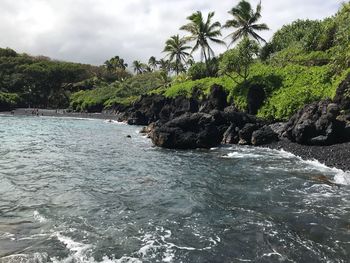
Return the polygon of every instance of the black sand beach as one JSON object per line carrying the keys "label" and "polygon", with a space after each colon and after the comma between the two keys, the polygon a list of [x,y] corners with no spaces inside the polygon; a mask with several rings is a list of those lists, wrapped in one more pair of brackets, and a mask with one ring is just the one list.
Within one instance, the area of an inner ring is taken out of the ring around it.
{"label": "black sand beach", "polygon": [[272,149],[282,149],[300,157],[305,160],[312,160],[314,159],[330,167],[334,167],[346,171],[350,171],[350,142],[338,144],[327,146],[312,146],[302,145],[288,141],[279,141],[263,146]]}

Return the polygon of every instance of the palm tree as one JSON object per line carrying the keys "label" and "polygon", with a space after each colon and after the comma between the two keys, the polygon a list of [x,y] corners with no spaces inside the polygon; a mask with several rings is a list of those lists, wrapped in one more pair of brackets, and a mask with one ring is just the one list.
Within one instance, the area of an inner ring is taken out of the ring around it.
{"label": "palm tree", "polygon": [[159,69],[162,71],[168,73],[170,69],[170,64],[169,60],[161,59],[158,61]]}
{"label": "palm tree", "polygon": [[118,69],[118,68],[124,70],[128,67],[127,63],[124,62],[124,59],[120,58],[119,56],[115,56],[109,60],[105,61],[104,64],[106,66],[107,70],[112,71]]}
{"label": "palm tree", "polygon": [[184,30],[192,34],[187,38],[191,41],[196,41],[191,53],[192,53],[201,47],[201,57],[205,59],[205,63],[207,64],[207,61],[210,60],[211,56],[214,56],[214,52],[210,46],[209,41],[220,44],[224,44],[224,42],[216,37],[221,36],[221,24],[218,22],[213,22],[212,24],[212,19],[215,13],[214,12],[210,12],[207,17],[207,21],[204,21],[202,13],[198,11],[187,18],[190,22],[179,29]]}
{"label": "palm tree", "polygon": [[148,61],[148,65],[153,71],[157,69],[158,62],[154,56],[151,56]]}
{"label": "palm tree", "polygon": [[258,41],[267,42],[255,32],[258,31],[269,30],[268,26],[264,23],[260,24],[256,22],[261,18],[261,2],[257,5],[255,13],[250,4],[250,3],[245,0],[241,0],[238,5],[232,8],[228,13],[232,15],[234,19],[227,20],[224,26],[226,28],[235,28],[236,30],[227,36],[232,38],[230,45],[231,45],[239,39],[245,37],[250,37]]}
{"label": "palm tree", "polygon": [[135,60],[132,65],[134,69],[134,72],[137,74],[142,74],[144,69],[143,63],[139,62],[141,61]]}
{"label": "palm tree", "polygon": [[168,57],[169,57],[170,62],[174,62],[174,69],[177,75],[178,75],[181,70],[182,72],[184,68],[183,63],[185,63],[187,57],[191,54],[185,51],[192,48],[191,47],[186,45],[186,41],[184,38],[180,38],[179,35],[173,35],[175,36],[171,36],[171,38],[166,41],[166,44],[164,49],[163,52],[166,52]]}

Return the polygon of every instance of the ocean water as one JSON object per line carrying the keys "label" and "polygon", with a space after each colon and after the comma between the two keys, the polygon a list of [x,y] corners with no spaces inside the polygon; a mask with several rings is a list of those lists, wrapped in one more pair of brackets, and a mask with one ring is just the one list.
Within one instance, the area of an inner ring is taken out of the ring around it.
{"label": "ocean water", "polygon": [[[305,161],[286,152],[257,148],[233,146],[204,150],[182,151],[169,150],[153,147],[150,141],[137,132],[140,128],[98,120],[40,117],[23,117],[1,116],[0,121],[0,262],[92,262],[189,262],[350,262],[350,173],[335,169],[331,169],[315,161]],[[325,184],[318,179],[324,175],[337,185]]]}

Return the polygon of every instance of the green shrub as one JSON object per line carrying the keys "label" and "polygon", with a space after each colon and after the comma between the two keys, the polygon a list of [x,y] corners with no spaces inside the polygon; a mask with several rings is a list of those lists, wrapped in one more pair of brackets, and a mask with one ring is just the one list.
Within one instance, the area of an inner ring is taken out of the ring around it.
{"label": "green shrub", "polygon": [[0,92],[0,111],[7,111],[17,107],[20,101],[20,96],[19,98],[18,94],[12,93],[8,93]]}

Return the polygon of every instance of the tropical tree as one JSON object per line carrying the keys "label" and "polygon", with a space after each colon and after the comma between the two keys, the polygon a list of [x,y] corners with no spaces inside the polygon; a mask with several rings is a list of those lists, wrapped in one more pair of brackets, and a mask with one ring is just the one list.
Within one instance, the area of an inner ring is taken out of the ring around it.
{"label": "tropical tree", "polygon": [[127,66],[128,66],[127,63],[124,62],[124,59],[123,59],[118,56],[116,56],[107,61],[106,60],[104,64],[108,71],[116,71],[114,70],[119,69],[126,70]]}
{"label": "tropical tree", "polygon": [[173,62],[173,68],[177,75],[182,71],[184,70],[184,62],[185,64],[187,57],[191,55],[185,51],[191,49],[191,47],[186,45],[186,39],[184,38],[180,38],[179,35],[175,35],[170,37],[166,42],[163,52],[167,53],[167,57],[169,57],[170,62]]}
{"label": "tropical tree", "polygon": [[179,29],[189,32],[191,34],[187,38],[191,41],[195,41],[194,45],[191,52],[192,53],[200,48],[201,50],[201,58],[204,58],[206,65],[209,59],[210,60],[211,56],[214,56],[214,50],[210,47],[209,42],[211,41],[220,44],[224,44],[224,42],[218,38],[221,34],[221,24],[218,22],[212,22],[212,19],[215,14],[214,12],[210,12],[207,17],[206,21],[204,21],[202,13],[199,10],[187,18],[190,22]]}
{"label": "tropical tree", "polygon": [[148,61],[148,65],[151,70],[153,71],[157,69],[158,63],[157,59],[153,56],[151,56]]}
{"label": "tropical tree", "polygon": [[135,73],[138,74],[142,74],[144,69],[143,63],[139,62],[141,61],[136,60],[134,62],[133,60],[132,66],[134,70]]}
{"label": "tropical tree", "polygon": [[232,15],[233,19],[226,21],[224,28],[233,28],[236,30],[226,37],[231,37],[231,41],[230,45],[231,45],[238,40],[244,37],[249,37],[254,39],[258,41],[266,42],[260,35],[255,32],[258,31],[269,30],[268,26],[264,23],[257,23],[261,16],[261,1],[257,6],[255,12],[252,8],[250,3],[245,0],[241,0],[236,6],[231,9],[228,13]]}
{"label": "tropical tree", "polygon": [[164,59],[160,59],[158,62],[159,68],[161,71],[166,73],[167,75],[170,70],[170,64],[169,60]]}
{"label": "tropical tree", "polygon": [[[243,79],[243,83],[246,83],[249,76],[249,72],[250,68],[253,63],[259,52],[259,47],[256,41],[252,40],[247,37],[245,37],[237,46],[236,48],[226,51],[222,56],[221,60],[219,64],[219,73],[230,77],[234,81],[239,84],[241,83],[236,79],[237,76]],[[235,78],[230,74],[235,73]]]}

